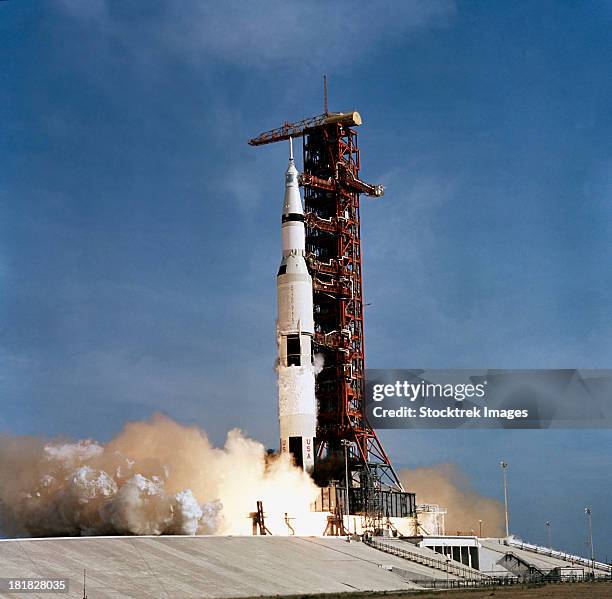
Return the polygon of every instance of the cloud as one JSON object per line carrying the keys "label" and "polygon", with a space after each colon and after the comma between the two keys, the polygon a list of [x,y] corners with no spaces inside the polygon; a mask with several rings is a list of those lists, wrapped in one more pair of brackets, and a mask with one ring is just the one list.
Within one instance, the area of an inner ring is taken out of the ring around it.
{"label": "cloud", "polygon": [[[370,205],[366,202],[362,211],[362,223],[365,263],[364,270],[365,286],[368,290],[368,300],[374,306],[368,313],[368,347],[375,348],[377,359],[383,363],[392,357],[405,365],[404,358],[396,349],[405,345],[397,336],[410,330],[412,338],[418,338],[418,349],[422,353],[426,345],[434,354],[439,352],[440,340],[434,337],[439,331],[461,335],[466,327],[463,320],[458,320],[453,313],[454,304],[448,290],[442,246],[446,241],[440,237],[439,215],[455,202],[463,182],[453,177],[440,177],[424,169],[423,165],[405,164],[379,178],[386,187],[386,194],[381,203]],[[411,344],[405,351],[414,351],[415,346]],[[428,331],[427,335],[416,334],[423,329]],[[392,363],[386,362],[385,367],[391,367]]]}
{"label": "cloud", "polygon": [[80,1],[62,0],[61,7],[64,13],[79,19],[104,19],[111,27],[102,28],[107,33],[134,36],[136,28],[164,47],[169,51],[198,60],[205,56],[246,68],[291,68],[324,64],[330,66],[346,65],[362,58],[375,48],[416,34],[420,31],[446,26],[456,13],[454,0],[415,0],[399,3],[378,1],[356,5],[348,0],[331,3],[320,0],[312,2],[269,0],[259,2],[235,1],[221,3],[186,0],[179,3],[164,3],[138,15],[138,19],[126,18],[126,10],[116,14],[98,0],[85,10]]}
{"label": "cloud", "polygon": [[59,0],[58,4],[62,10],[74,17],[84,19],[96,19],[105,18],[108,14],[106,0],[89,0],[85,1],[81,0]]}

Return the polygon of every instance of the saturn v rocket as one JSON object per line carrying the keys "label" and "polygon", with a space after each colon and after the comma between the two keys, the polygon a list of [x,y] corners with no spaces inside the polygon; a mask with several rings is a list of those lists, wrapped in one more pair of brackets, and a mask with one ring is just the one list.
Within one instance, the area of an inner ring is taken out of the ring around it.
{"label": "saturn v rocket", "polygon": [[280,433],[280,448],[282,453],[291,453],[296,464],[307,471],[312,471],[314,464],[316,425],[315,373],[313,361],[312,339],[314,332],[312,279],[308,271],[305,256],[305,236],[304,213],[299,189],[298,174],[293,157],[292,139],[290,139],[290,156],[285,178],[285,191],[282,215],[282,259],[277,278],[278,315],[277,326],[278,366],[278,398]]}

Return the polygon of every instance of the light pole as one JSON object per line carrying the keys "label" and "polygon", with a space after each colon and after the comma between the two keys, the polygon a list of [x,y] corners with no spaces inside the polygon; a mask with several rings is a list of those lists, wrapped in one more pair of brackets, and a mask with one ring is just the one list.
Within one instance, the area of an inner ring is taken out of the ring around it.
{"label": "light pole", "polygon": [[479,519],[479,537],[482,538],[482,530],[483,520],[481,519]]}
{"label": "light pole", "polygon": [[552,554],[552,539],[551,526],[551,522],[547,520],[545,524],[547,528],[548,538],[548,543],[551,554]]}
{"label": "light pole", "polygon": [[500,463],[500,466],[502,470],[503,475],[504,491],[505,518],[505,523],[506,537],[509,537],[509,522],[508,509],[507,486],[507,477],[506,472],[508,467],[508,463],[502,460]]}
{"label": "light pole", "polygon": [[447,544],[443,543],[444,556],[446,563],[446,587],[448,590],[449,586],[449,578],[450,562],[449,557],[447,553]]}
{"label": "light pole", "polygon": [[592,511],[590,507],[586,507],[584,511],[587,517],[588,521],[589,540],[590,548],[591,558],[593,573],[594,575],[594,549],[593,545],[592,524]]}

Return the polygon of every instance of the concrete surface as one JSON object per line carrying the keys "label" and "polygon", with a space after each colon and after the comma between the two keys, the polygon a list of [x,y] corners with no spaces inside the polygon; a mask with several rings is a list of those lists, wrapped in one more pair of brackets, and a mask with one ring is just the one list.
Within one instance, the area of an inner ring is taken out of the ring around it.
{"label": "concrete surface", "polygon": [[[105,537],[5,540],[0,541],[0,577],[50,577],[70,579],[70,592],[57,597],[82,597],[83,568],[87,569],[87,593],[90,599],[116,598],[251,597],[263,595],[321,593],[363,590],[387,591],[418,588],[403,577],[384,568],[394,565],[415,573],[415,577],[432,576],[429,569],[383,553],[357,542],[349,543],[339,538],[291,537]],[[49,599],[55,595],[42,593],[26,595]],[[27,597],[22,594],[0,594],[4,597]]]}
{"label": "concrete surface", "polygon": [[[83,569],[87,569],[87,592],[89,599],[132,598],[227,598],[362,591],[396,591],[418,589],[418,580],[456,578],[443,572],[372,548],[360,542],[347,543],[344,539],[331,537],[216,537],[166,536],[162,537],[98,537],[0,540],[0,578],[70,578],[70,591],[66,594],[12,594],[0,593],[0,597],[33,598],[69,597],[81,599]],[[508,574],[497,563],[507,550],[545,571],[558,566],[568,566],[569,562],[502,545],[495,539],[481,539],[481,569]],[[438,553],[410,544],[410,549],[429,557],[440,558]],[[403,540],[384,540],[390,544],[405,544]]]}

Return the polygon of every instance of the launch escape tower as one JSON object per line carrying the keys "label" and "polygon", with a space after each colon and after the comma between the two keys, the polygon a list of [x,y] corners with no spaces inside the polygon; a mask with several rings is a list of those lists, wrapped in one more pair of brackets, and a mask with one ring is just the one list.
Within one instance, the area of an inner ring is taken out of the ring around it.
{"label": "launch escape tower", "polygon": [[[405,492],[381,443],[365,416],[365,404],[363,306],[359,202],[361,192],[373,197],[383,196],[383,187],[366,183],[359,179],[360,159],[356,132],[352,127],[362,124],[359,112],[329,113],[326,109],[323,115],[279,127],[248,141],[250,145],[257,146],[298,137],[303,137],[303,172],[299,180],[303,188],[306,231],[306,258],[313,282],[314,325],[314,353],[323,356],[323,367],[316,379],[317,419],[316,458],[314,479],[322,489],[322,508],[366,516],[374,527],[388,516],[402,517],[415,515],[415,494]],[[349,481],[349,505],[346,506],[345,478]],[[332,499],[329,491],[332,481],[337,481]]]}

